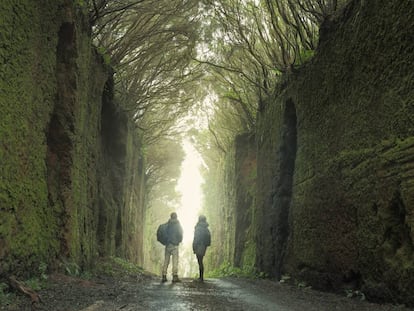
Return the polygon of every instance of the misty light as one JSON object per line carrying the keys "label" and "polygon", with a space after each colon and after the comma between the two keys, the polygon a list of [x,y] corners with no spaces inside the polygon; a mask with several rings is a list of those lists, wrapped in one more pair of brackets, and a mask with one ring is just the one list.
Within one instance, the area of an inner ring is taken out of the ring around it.
{"label": "misty light", "polygon": [[188,140],[183,140],[183,148],[185,152],[185,157],[181,169],[181,175],[178,181],[177,187],[177,191],[181,193],[181,203],[177,211],[180,222],[183,228],[184,233],[183,244],[182,242],[183,247],[191,246],[195,226],[201,209],[202,199],[202,194],[201,190],[202,178],[200,172],[200,166],[202,162],[200,155],[191,144]]}
{"label": "misty light", "polygon": [[194,234],[194,228],[201,212],[202,198],[201,185],[203,181],[200,172],[200,167],[202,163],[202,159],[200,155],[188,140],[183,140],[183,148],[185,152],[185,156],[181,168],[181,174],[176,189],[181,195],[181,200],[180,205],[177,210],[178,216],[184,232],[183,241],[180,247],[180,255],[179,268],[180,274],[184,277],[192,277],[198,269],[195,257],[192,250],[192,242]]}

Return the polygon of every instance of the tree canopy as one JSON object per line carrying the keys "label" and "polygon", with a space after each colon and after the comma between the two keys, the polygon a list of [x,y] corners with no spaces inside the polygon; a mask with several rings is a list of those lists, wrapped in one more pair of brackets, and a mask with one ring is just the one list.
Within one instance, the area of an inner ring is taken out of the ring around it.
{"label": "tree canopy", "polygon": [[110,63],[115,69],[117,97],[142,131],[145,143],[151,144],[166,136],[170,137],[181,131],[179,121],[197,104],[210,122],[209,131],[218,148],[225,150],[233,137],[239,133],[254,130],[257,110],[265,103],[265,99],[275,93],[282,76],[308,60],[312,56],[317,44],[319,27],[321,23],[335,13],[347,0],[222,0],[85,0],[85,4],[88,10],[94,41],[103,54],[109,57]]}
{"label": "tree canopy", "polygon": [[256,114],[265,104],[267,99],[273,97],[279,90],[283,77],[289,74],[312,57],[317,46],[319,29],[322,22],[333,15],[347,0],[283,0],[279,1],[261,0],[228,0],[222,1],[206,0],[201,8],[202,19],[198,54],[196,60],[206,68],[203,87],[209,89],[209,107],[204,107],[203,111],[209,121],[208,131],[211,145],[215,145],[218,152],[226,152],[232,143],[236,135],[246,132],[254,132],[256,124]]}
{"label": "tree canopy", "polygon": [[[169,173],[171,181],[176,174],[168,169],[167,153],[162,153],[163,148],[173,148],[172,139],[179,140],[179,134],[191,129],[192,138],[196,139],[201,153],[209,155],[210,160],[217,159],[218,154],[227,152],[237,134],[255,131],[256,114],[263,106],[268,98],[274,96],[283,77],[289,74],[308,60],[313,54],[317,45],[320,24],[345,4],[346,0],[183,0],[80,0],[88,11],[94,43],[115,70],[116,97],[140,130],[150,158],[148,168],[149,186],[153,187]],[[207,122],[202,122],[187,115],[195,112]]]}
{"label": "tree canopy", "polygon": [[181,1],[177,0],[126,0],[122,1],[110,0],[92,0],[88,5],[93,37],[95,43],[100,51],[110,59],[110,64],[115,70],[116,94],[124,109],[128,111],[138,127],[142,130],[145,143],[149,145],[166,136],[171,136],[177,132],[177,120],[183,117],[195,100],[194,85],[201,76],[200,66],[192,61],[198,39],[197,31],[199,22],[197,17],[198,1],[194,0]]}

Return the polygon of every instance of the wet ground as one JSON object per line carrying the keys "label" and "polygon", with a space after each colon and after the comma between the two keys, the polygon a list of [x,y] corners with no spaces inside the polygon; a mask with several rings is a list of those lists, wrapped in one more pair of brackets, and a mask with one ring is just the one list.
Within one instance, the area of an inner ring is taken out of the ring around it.
{"label": "wet ground", "polygon": [[[261,311],[265,310],[280,311],[330,311],[334,310],[345,311],[355,310],[362,311],[400,311],[413,310],[401,306],[372,304],[359,299],[315,291],[311,289],[300,288],[267,280],[256,280],[236,278],[214,279],[208,279],[202,282],[191,279],[183,279],[181,283],[160,283],[160,278],[146,275],[131,276],[119,278],[109,277],[104,277],[87,280],[57,274],[50,277],[48,287],[39,291],[42,301],[34,310],[55,311],[112,311],[119,310],[123,311],[142,310],[175,310],[179,311],[194,310],[232,310]],[[17,300],[7,306],[3,305],[0,310],[21,311],[32,309],[28,298],[20,296]]]}

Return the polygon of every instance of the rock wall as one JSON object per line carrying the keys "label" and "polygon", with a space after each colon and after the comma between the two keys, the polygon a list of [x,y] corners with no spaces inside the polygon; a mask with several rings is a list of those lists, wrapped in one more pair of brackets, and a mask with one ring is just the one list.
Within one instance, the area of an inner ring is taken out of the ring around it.
{"label": "rock wall", "polygon": [[223,154],[220,162],[210,166],[209,171],[205,176],[205,183],[203,191],[205,199],[204,204],[212,235],[212,244],[207,253],[206,270],[212,270],[224,265],[228,265],[252,271],[255,263],[256,250],[254,237],[255,229],[253,225],[255,217],[254,203],[256,172],[256,147],[254,135],[246,133],[238,136],[227,154]]}
{"label": "rock wall", "polygon": [[256,242],[258,254],[256,264],[259,269],[270,276],[280,278],[283,264],[287,249],[289,233],[291,229],[289,218],[292,196],[293,174],[295,170],[295,162],[297,150],[297,118],[295,105],[290,98],[286,101],[280,102],[275,105],[269,104],[268,111],[259,117],[258,124],[257,155],[257,189],[256,202],[257,216],[255,224],[257,228]]}
{"label": "rock wall", "polygon": [[210,165],[209,169],[204,176],[204,183],[203,187],[204,201],[203,203],[207,220],[210,226],[211,235],[211,245],[206,254],[205,266],[207,271],[215,269],[222,265],[232,263],[234,258],[235,238],[235,190],[236,186],[235,181],[235,151],[233,148],[228,154],[224,155],[215,163]]}
{"label": "rock wall", "polygon": [[287,77],[285,85],[276,99],[269,99],[266,109],[259,114],[257,138],[258,158],[257,226],[259,230],[257,237],[258,268],[272,276],[279,277],[284,273],[291,274],[316,288],[335,290],[343,287],[360,288],[371,299],[413,303],[414,291],[411,285],[414,280],[414,86],[414,3],[409,1],[367,1],[351,1],[340,16],[327,21],[321,28],[319,48],[313,60],[297,72]]}
{"label": "rock wall", "polygon": [[235,213],[234,234],[234,252],[233,265],[242,268],[253,268],[255,264],[256,256],[255,252],[256,250],[254,238],[255,232],[254,223],[256,211],[254,207],[254,202],[256,187],[256,147],[254,135],[248,134],[243,134],[236,137],[234,148],[235,148],[235,156],[234,160],[235,166],[234,174],[235,194],[235,203],[233,208]]}
{"label": "rock wall", "polygon": [[48,1],[17,1],[5,0],[0,3],[0,109],[0,258],[0,274],[14,273],[19,274],[36,273],[40,264],[47,264],[51,268],[56,268],[55,263],[61,261],[74,263],[80,267],[88,267],[100,255],[118,255],[139,261],[141,256],[140,230],[143,174],[139,140],[132,125],[113,98],[113,84],[110,70],[92,47],[89,27],[77,2],[64,0]]}

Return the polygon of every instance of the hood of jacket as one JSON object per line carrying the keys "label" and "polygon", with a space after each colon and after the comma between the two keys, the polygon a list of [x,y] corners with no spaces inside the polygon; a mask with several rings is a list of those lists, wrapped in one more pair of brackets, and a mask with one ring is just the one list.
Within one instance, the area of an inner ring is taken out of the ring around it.
{"label": "hood of jacket", "polygon": [[203,221],[204,222],[200,222],[200,221],[196,224],[196,228],[199,227],[203,227],[207,228],[209,225],[208,223]]}
{"label": "hood of jacket", "polygon": [[170,224],[179,224],[179,220],[177,219],[172,219],[170,218],[168,222]]}

